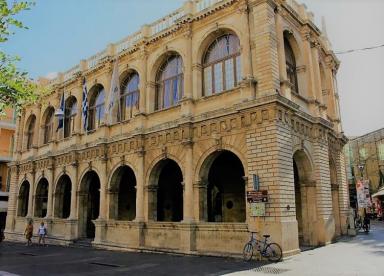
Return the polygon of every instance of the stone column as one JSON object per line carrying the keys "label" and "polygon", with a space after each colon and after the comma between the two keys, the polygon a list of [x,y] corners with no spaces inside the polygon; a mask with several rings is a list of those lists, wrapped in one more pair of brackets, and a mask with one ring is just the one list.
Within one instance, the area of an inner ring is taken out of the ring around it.
{"label": "stone column", "polygon": [[143,149],[142,150],[138,152],[137,174],[136,185],[136,216],[135,221],[139,222],[143,222],[145,220],[144,213],[144,195],[145,173],[145,153]]}
{"label": "stone column", "polygon": [[47,178],[48,182],[48,196],[47,209],[47,213],[46,218],[52,218],[53,212],[53,189],[55,186],[54,181],[55,177],[55,169],[56,168],[52,167],[50,168],[49,169],[49,174]]}
{"label": "stone column", "polygon": [[191,141],[188,141],[184,142],[185,152],[186,150],[185,159],[185,170],[184,175],[185,173],[184,182],[184,207],[183,222],[189,223],[194,221],[194,210],[193,205],[194,207],[193,178],[193,142]]}
{"label": "stone column", "polygon": [[284,39],[284,33],[283,28],[282,17],[280,13],[279,13],[281,8],[278,8],[278,12],[277,12],[275,17],[276,23],[277,43],[278,47],[279,69],[280,81],[280,88],[281,94],[285,96],[286,98],[291,99],[291,89],[287,75],[286,64],[285,48]]}
{"label": "stone column", "polygon": [[201,180],[195,183],[194,184],[194,190],[195,200],[194,207],[195,221],[205,222],[208,220],[207,213],[208,212],[207,207],[207,190],[208,184],[206,180]]}
{"label": "stone column", "polygon": [[146,114],[147,110],[146,104],[147,98],[147,90],[146,88],[147,84],[148,64],[147,66],[148,58],[148,53],[146,47],[143,47],[142,51],[140,55],[141,61],[140,65],[141,65],[140,85],[139,106],[139,113],[142,114]]}
{"label": "stone column", "polygon": [[315,78],[313,67],[312,55],[311,44],[310,39],[311,41],[311,35],[310,31],[306,30],[304,34],[303,41],[303,53],[306,70],[307,78],[307,93],[310,103],[309,102],[309,107],[311,114],[311,115],[316,117],[320,115],[318,106],[319,106],[316,95]]}
{"label": "stone column", "polygon": [[18,116],[17,123],[17,130],[15,138],[16,145],[15,146],[15,150],[13,150],[17,153],[15,156],[17,161],[18,160],[20,159],[20,153],[22,150],[22,143],[24,135],[25,114],[25,110],[23,109],[20,116]]}
{"label": "stone column", "polygon": [[15,228],[15,218],[17,214],[17,203],[18,193],[19,191],[17,190],[19,181],[19,169],[18,165],[15,165],[11,167],[11,174],[10,185],[9,198],[7,211],[6,226],[6,232],[13,232]]}
{"label": "stone column", "polygon": [[78,176],[78,166],[79,166],[77,161],[76,160],[72,167],[75,167],[75,177],[73,181],[73,183],[71,183],[71,199],[70,210],[70,214],[69,218],[72,220],[77,219],[77,187],[79,187],[78,181],[79,183]]}
{"label": "stone column", "polygon": [[107,176],[108,176],[107,164],[107,160],[104,160],[101,162],[102,166],[101,164],[102,169],[100,171],[100,176],[99,174],[100,182],[100,206],[99,219],[106,219],[107,201],[106,194],[107,196],[106,192],[108,184],[107,182],[108,180]]}
{"label": "stone column", "polygon": [[34,131],[33,144],[33,148],[35,148],[36,149],[39,145],[41,139],[40,139],[41,121],[41,108],[42,108],[41,104],[38,104],[37,110],[35,115],[36,115],[35,129]]}
{"label": "stone column", "polygon": [[32,183],[30,183],[29,197],[28,202],[28,209],[27,216],[28,218],[32,218],[34,214],[33,205],[34,207],[35,191],[35,185],[36,187],[35,180],[35,172],[33,172],[32,175],[33,175],[32,179]]}
{"label": "stone column", "polygon": [[250,33],[253,34],[251,41],[253,67],[255,68],[255,76],[258,82],[257,86],[258,88],[256,97],[261,97],[276,94],[276,91],[280,89],[279,66],[278,62],[276,30],[274,17],[275,15],[274,9],[275,5],[273,1],[259,1],[252,9],[250,15],[250,23],[251,29]]}
{"label": "stone column", "polygon": [[312,41],[311,44],[312,66],[314,77],[314,84],[316,99],[319,104],[320,112],[320,116],[325,119],[326,119],[326,106],[324,103],[322,93],[321,77],[320,73],[319,60],[319,51],[318,49],[320,46],[319,42],[315,41]]}
{"label": "stone column", "polygon": [[188,29],[184,35],[184,41],[186,52],[186,57],[183,61],[184,65],[184,87],[183,92],[184,94],[180,102],[181,104],[181,112],[182,116],[189,117],[192,113],[192,107],[193,89],[194,85],[192,80],[193,76],[193,71],[192,67],[193,62],[192,58],[193,54],[192,49],[192,38],[193,36],[191,27],[189,24]]}

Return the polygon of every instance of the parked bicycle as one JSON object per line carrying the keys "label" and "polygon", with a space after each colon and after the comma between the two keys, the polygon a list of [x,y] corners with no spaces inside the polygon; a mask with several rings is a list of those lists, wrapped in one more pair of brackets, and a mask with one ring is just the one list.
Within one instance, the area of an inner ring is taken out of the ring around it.
{"label": "parked bicycle", "polygon": [[264,239],[263,241],[261,240],[256,239],[255,234],[256,236],[257,232],[251,232],[251,239],[245,245],[243,251],[243,257],[245,261],[249,261],[252,259],[253,255],[255,249],[260,252],[261,256],[262,256],[268,259],[269,261],[276,262],[280,261],[282,257],[282,250],[280,246],[276,243],[270,242],[268,240],[270,237],[270,235],[263,235]]}

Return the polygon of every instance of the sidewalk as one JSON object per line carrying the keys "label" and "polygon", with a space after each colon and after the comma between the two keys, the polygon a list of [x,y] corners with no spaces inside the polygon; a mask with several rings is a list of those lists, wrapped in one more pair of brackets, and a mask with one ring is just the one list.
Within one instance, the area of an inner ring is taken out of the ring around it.
{"label": "sidewalk", "polygon": [[342,239],[337,243],[316,249],[304,252],[285,261],[275,264],[271,264],[261,267],[245,271],[228,274],[229,275],[249,276],[260,275],[269,275],[273,274],[286,276],[290,275],[317,276],[324,276],[335,275],[339,276],[366,275],[384,275],[384,222],[372,222],[371,226],[371,230],[369,234],[361,232],[355,237]]}

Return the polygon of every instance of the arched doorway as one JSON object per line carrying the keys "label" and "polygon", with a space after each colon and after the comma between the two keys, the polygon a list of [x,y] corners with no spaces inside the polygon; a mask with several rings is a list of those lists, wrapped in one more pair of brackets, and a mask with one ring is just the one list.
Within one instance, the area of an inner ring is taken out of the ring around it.
{"label": "arched doorway", "polygon": [[112,219],[130,221],[134,220],[136,216],[136,179],[133,171],[130,167],[126,166],[120,166],[114,173],[111,179],[110,190],[110,209],[109,218]]}
{"label": "arched doorway", "polygon": [[35,205],[34,216],[39,218],[43,218],[46,217],[47,213],[48,192],[48,190],[49,184],[47,179],[46,178],[42,178],[38,183],[36,190],[35,199]]}
{"label": "arched doorway", "polygon": [[313,171],[311,163],[307,155],[303,150],[295,151],[293,158],[294,183],[295,195],[296,217],[298,225],[299,242],[300,246],[312,246],[317,244],[315,232],[316,230],[317,213],[316,206],[316,188],[315,181],[312,180],[312,171]]}
{"label": "arched doorway", "polygon": [[337,237],[341,235],[341,225],[339,203],[339,187],[337,179],[337,172],[335,164],[331,158],[330,159],[329,165],[330,171],[331,190],[332,192],[332,207],[333,215],[335,223],[335,237]]}
{"label": "arched doorway", "polygon": [[60,218],[67,218],[70,216],[71,198],[71,193],[72,185],[70,177],[67,175],[62,175],[58,181],[56,188],[55,197],[55,199],[54,216]]}
{"label": "arched doorway", "polygon": [[165,159],[158,162],[152,170],[150,180],[153,188],[149,192],[149,218],[156,221],[178,222],[183,220],[183,188],[182,184],[183,178],[182,171],[176,162],[170,159]]}
{"label": "arched doorway", "polygon": [[200,174],[202,180],[206,182],[207,191],[206,198],[205,196],[207,215],[204,217],[210,222],[246,222],[245,182],[243,178],[244,176],[244,168],[240,159],[233,153],[229,151],[216,151],[209,156],[204,162]]}
{"label": "arched doorway", "polygon": [[95,236],[95,226],[92,220],[96,220],[99,216],[100,202],[100,179],[95,171],[88,171],[84,176],[82,180],[80,185],[79,208],[79,236],[82,238],[88,238],[93,239]]}
{"label": "arched doorway", "polygon": [[22,217],[26,217],[28,213],[29,194],[30,190],[30,186],[29,182],[25,180],[22,184],[19,191],[18,200],[18,213],[17,211],[18,216]]}

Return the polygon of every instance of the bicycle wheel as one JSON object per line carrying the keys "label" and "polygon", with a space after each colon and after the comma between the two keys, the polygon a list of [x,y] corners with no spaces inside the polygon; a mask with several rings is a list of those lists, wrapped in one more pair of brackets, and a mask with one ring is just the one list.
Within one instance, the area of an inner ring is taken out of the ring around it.
{"label": "bicycle wheel", "polygon": [[268,244],[265,250],[265,258],[266,256],[268,260],[272,262],[277,262],[281,260],[282,256],[282,250],[280,246],[276,243],[271,243],[269,244]]}
{"label": "bicycle wheel", "polygon": [[250,261],[252,259],[253,253],[253,246],[251,242],[249,242],[245,244],[243,251],[243,257],[245,261]]}

